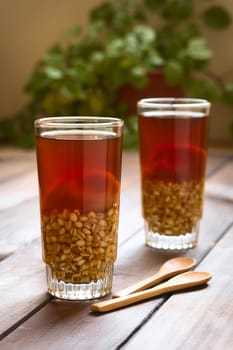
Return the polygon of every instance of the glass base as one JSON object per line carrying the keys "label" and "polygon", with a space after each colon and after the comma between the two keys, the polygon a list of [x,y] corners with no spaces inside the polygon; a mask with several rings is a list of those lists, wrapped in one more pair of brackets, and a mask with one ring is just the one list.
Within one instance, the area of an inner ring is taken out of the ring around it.
{"label": "glass base", "polygon": [[193,248],[197,245],[198,236],[199,232],[199,227],[200,221],[197,222],[194,226],[191,232],[188,232],[184,234],[177,235],[167,235],[161,234],[158,232],[152,232],[149,228],[148,224],[145,220],[145,241],[147,246],[154,248],[162,250],[185,250]]}
{"label": "glass base", "polygon": [[48,290],[49,293],[54,296],[61,299],[72,300],[88,300],[97,298],[102,297],[110,293],[112,288],[113,270],[113,265],[109,265],[106,270],[105,278],[90,282],[91,283],[68,283],[58,279],[53,276],[52,268],[48,265],[46,265],[46,270]]}

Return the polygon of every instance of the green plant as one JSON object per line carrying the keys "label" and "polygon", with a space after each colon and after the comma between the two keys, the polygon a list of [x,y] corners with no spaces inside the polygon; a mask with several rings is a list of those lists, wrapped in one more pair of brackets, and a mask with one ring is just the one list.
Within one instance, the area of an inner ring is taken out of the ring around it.
{"label": "green plant", "polygon": [[211,100],[221,100],[225,103],[233,105],[233,82],[224,83],[215,75],[209,71],[209,66],[213,53],[201,31],[201,23],[216,30],[223,30],[230,25],[231,19],[227,11],[222,6],[206,4],[203,12],[197,14],[197,4],[201,0],[118,0],[103,1],[91,11],[87,28],[83,30],[78,26],[71,29],[63,42],[55,45],[46,52],[36,66],[30,77],[25,90],[31,97],[29,104],[12,120],[1,120],[0,142],[16,142],[25,146],[31,146],[33,138],[33,119],[39,115],[69,115],[73,114],[100,115],[117,115],[124,116],[126,122],[125,135],[125,142],[127,146],[133,146],[135,142],[136,126],[135,118],[128,118],[127,106],[120,102],[118,98],[119,89],[126,84],[139,89],[143,88],[147,83],[147,72],[162,66],[167,84],[180,84],[192,97],[202,97]]}

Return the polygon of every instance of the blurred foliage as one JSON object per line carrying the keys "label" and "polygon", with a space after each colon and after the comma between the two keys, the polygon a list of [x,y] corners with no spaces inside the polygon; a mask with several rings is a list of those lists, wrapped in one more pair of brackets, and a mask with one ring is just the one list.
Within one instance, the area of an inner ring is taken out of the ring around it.
{"label": "blurred foliage", "polygon": [[30,102],[16,115],[0,121],[0,143],[15,143],[21,146],[28,147],[33,146],[33,120],[39,116],[70,115],[96,115],[119,116],[125,119],[125,147],[130,148],[137,146],[137,121],[135,116],[130,116],[125,105],[118,100],[119,89],[126,84],[138,89],[145,87],[147,83],[147,72],[154,69],[163,67],[167,84],[180,84],[190,96],[206,98],[212,101],[220,100],[227,104],[233,105],[233,82],[224,82],[215,75],[209,72],[209,68],[213,54],[201,30],[205,26],[218,31],[228,28],[231,23],[231,17],[223,6],[206,1],[205,8],[200,14],[197,7],[201,0],[108,0],[93,8],[89,15],[89,21],[85,30],[78,25],[70,29],[63,41],[52,46],[41,58],[32,72],[25,89],[26,93],[30,96]]}

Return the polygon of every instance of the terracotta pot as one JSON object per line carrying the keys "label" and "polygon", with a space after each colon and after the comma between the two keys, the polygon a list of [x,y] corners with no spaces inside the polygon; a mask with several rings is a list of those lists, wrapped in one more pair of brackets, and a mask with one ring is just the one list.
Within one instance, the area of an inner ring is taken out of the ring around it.
{"label": "terracotta pot", "polygon": [[163,69],[160,70],[156,70],[148,72],[148,82],[147,86],[143,89],[139,90],[127,85],[121,88],[119,92],[119,101],[123,102],[127,107],[127,112],[130,114],[136,114],[136,105],[138,100],[142,98],[159,97],[184,97],[185,93],[183,89],[178,85],[169,85],[165,82],[164,78]]}

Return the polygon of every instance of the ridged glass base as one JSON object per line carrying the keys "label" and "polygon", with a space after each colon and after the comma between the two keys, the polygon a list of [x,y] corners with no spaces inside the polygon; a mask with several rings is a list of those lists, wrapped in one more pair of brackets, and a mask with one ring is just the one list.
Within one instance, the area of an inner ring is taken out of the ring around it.
{"label": "ridged glass base", "polygon": [[167,235],[161,234],[157,232],[153,232],[149,230],[148,224],[145,220],[145,241],[147,245],[153,248],[154,248],[162,250],[185,250],[190,249],[195,247],[197,243],[199,231],[199,227],[200,221],[197,222],[194,226],[191,232],[188,232],[184,234],[176,235]]}
{"label": "ridged glass base", "polygon": [[76,283],[78,284],[71,283],[67,283],[54,277],[51,267],[48,265],[46,265],[46,272],[47,278],[48,292],[52,295],[58,298],[72,300],[87,300],[102,297],[111,292],[112,287],[113,271],[113,265],[109,265],[106,270],[105,278],[90,282],[91,283]]}

